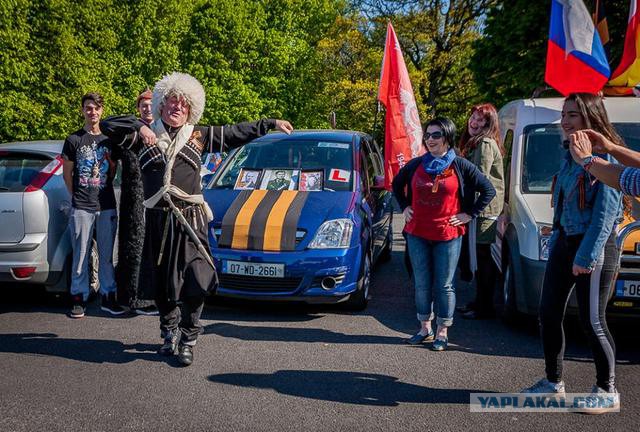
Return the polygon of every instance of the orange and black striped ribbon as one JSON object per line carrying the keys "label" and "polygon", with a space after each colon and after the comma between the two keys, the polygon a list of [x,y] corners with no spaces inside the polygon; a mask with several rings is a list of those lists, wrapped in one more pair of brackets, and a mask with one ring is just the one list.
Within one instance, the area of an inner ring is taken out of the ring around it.
{"label": "orange and black striped ribbon", "polygon": [[274,251],[294,251],[296,244],[296,232],[300,216],[309,192],[253,190],[254,191],[242,191],[231,204],[222,221],[221,234],[218,245],[223,248]]}

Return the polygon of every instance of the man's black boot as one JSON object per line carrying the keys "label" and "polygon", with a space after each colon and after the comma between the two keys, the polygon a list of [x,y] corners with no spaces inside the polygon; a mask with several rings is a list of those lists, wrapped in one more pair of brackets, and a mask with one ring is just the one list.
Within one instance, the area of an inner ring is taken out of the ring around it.
{"label": "man's black boot", "polygon": [[189,345],[181,344],[180,343],[178,350],[178,359],[180,363],[186,366],[191,365],[193,361],[193,347]]}
{"label": "man's black boot", "polygon": [[158,351],[159,354],[165,356],[170,356],[178,353],[178,342],[180,334],[179,330],[173,330],[175,331],[168,332],[165,336],[163,344]]}

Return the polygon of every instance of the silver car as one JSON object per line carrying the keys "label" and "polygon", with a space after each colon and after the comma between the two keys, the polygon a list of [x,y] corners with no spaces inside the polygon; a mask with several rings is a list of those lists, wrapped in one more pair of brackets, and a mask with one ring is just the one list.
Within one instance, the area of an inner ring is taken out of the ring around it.
{"label": "silver car", "polygon": [[62,174],[62,160],[61,155],[63,141],[35,141],[27,142],[0,144],[0,283],[11,282],[25,282],[45,285],[48,291],[57,292],[68,292],[71,261],[71,246],[68,228],[68,216],[71,204],[71,198],[65,186]]}

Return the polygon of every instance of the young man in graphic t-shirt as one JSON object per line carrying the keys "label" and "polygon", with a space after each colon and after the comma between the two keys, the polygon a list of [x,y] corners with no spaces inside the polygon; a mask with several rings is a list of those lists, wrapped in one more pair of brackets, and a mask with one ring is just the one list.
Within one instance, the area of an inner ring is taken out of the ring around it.
{"label": "young man in graphic t-shirt", "polygon": [[116,303],[116,285],[114,277],[113,250],[117,224],[116,202],[112,183],[116,168],[111,158],[111,145],[109,139],[101,133],[99,125],[103,110],[103,99],[98,93],[88,93],[82,97],[82,111],[85,121],[84,127],[70,135],[65,141],[62,153],[64,159],[63,172],[65,183],[72,196],[72,208],[70,218],[70,230],[72,234],[73,262],[70,292],[73,304],[70,314],[71,318],[80,318],[84,316],[88,296],[90,291],[88,269],[94,228],[95,227],[99,261],[98,277],[101,297],[101,309],[115,315],[121,315],[125,310]]}

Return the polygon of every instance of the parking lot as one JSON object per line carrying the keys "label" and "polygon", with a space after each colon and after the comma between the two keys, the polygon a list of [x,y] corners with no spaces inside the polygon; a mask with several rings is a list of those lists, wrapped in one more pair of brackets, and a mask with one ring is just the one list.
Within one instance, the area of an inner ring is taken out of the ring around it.
{"label": "parking lot", "polygon": [[[512,328],[498,320],[466,321],[457,316],[450,332],[450,350],[440,353],[404,344],[403,339],[416,330],[412,288],[403,266],[400,227],[395,221],[396,238],[392,260],[375,268],[370,306],[362,313],[348,312],[337,306],[278,305],[214,300],[203,313],[205,331],[196,348],[194,365],[181,369],[175,360],[163,358],[154,353],[160,343],[157,317],[139,316],[112,319],[92,304],[83,320],[66,318],[67,305],[60,300],[5,285],[0,309],[0,361],[3,373],[0,378],[0,431],[64,430],[119,431],[158,430],[329,430],[494,430],[630,430],[640,423],[640,349],[637,336],[637,322],[614,322],[614,334],[618,348],[618,382],[621,395],[621,412],[596,417],[577,414],[500,414],[470,413],[469,392],[515,392],[542,376],[544,367],[541,347],[534,320]],[[569,320],[565,373],[568,392],[587,392],[596,377],[589,349],[574,321]],[[469,286],[460,282],[458,286],[459,302],[465,302],[472,295]]]}

